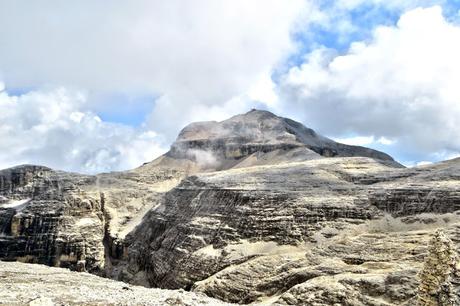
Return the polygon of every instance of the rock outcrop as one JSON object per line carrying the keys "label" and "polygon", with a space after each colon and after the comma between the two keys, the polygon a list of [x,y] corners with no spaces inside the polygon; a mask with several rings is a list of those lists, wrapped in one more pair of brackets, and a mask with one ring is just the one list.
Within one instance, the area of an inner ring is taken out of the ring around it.
{"label": "rock outcrop", "polygon": [[0,206],[0,258],[8,260],[15,260],[82,269],[97,270],[104,262],[104,248],[103,244],[104,230],[104,204],[98,194],[85,191],[83,187],[95,182],[94,177],[80,175],[55,171],[45,167],[33,166],[22,166],[0,171],[0,194],[3,202]]}
{"label": "rock outcrop", "polygon": [[388,154],[359,146],[352,146],[339,143],[318,134],[314,131],[293,120],[277,116],[267,111],[253,110],[245,114],[238,115],[221,122],[214,121],[193,123],[184,128],[180,133],[176,141],[172,146],[166,157],[175,160],[189,160],[193,161],[192,169],[205,170],[223,170],[231,168],[286,162],[301,161],[326,157],[349,157],[354,156],[369,157],[390,162],[399,166]]}
{"label": "rock outcrop", "polygon": [[151,285],[167,288],[190,288],[227,301],[248,303],[272,297],[279,303],[296,304],[307,303],[357,305],[380,305],[408,303],[413,299],[417,286],[416,276],[426,251],[425,245],[435,227],[445,227],[458,242],[460,221],[458,213],[460,202],[458,171],[460,159],[431,167],[408,169],[393,168],[372,158],[341,158],[319,159],[303,162],[235,169],[192,176],[186,179],[163,198],[159,207],[149,212],[143,222],[129,237],[127,280],[140,272]]}
{"label": "rock outcrop", "polygon": [[422,167],[404,168],[383,152],[336,143],[289,119],[279,117],[265,111],[252,111],[221,122],[194,123],[183,129],[169,152],[155,160],[131,171],[86,176],[61,172],[38,166],[24,166],[0,171],[0,258],[33,262],[90,271],[135,284],[151,287],[192,290],[229,302],[246,303],[254,302],[303,305],[408,305],[414,304],[417,285],[417,276],[427,252],[426,245],[436,228],[443,228],[458,248],[460,239],[460,159]]}
{"label": "rock outcrop", "polygon": [[46,264],[52,266],[65,267],[75,270],[87,270],[101,275],[112,271],[112,263],[123,257],[125,251],[123,237],[138,224],[145,213],[155,205],[160,195],[177,184],[181,175],[174,171],[160,170],[146,174],[141,171],[133,172],[102,174],[96,176],[82,175],[57,171],[45,167],[25,165],[0,171],[0,259]]}

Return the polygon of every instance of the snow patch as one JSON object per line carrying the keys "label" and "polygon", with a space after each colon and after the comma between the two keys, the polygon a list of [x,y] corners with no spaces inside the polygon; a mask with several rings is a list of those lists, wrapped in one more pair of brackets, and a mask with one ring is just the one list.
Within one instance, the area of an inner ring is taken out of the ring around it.
{"label": "snow patch", "polygon": [[214,257],[218,257],[222,256],[224,252],[227,259],[234,260],[250,257],[256,255],[260,256],[271,255],[289,254],[300,253],[305,253],[306,246],[281,245],[272,241],[267,242],[263,241],[250,242],[250,241],[243,239],[240,243],[228,245],[222,249],[217,249],[212,245],[207,245],[194,252],[194,255]]}
{"label": "snow patch", "polygon": [[220,257],[222,254],[222,249],[215,249],[213,245],[208,245],[194,252],[195,255],[199,255],[213,257]]}
{"label": "snow patch", "polygon": [[10,201],[4,204],[0,204],[0,208],[23,208],[20,206],[26,205],[31,199],[30,198],[26,199],[13,201]]}
{"label": "snow patch", "polygon": [[80,218],[76,223],[76,224],[78,227],[91,226],[95,224],[97,222],[92,218]]}

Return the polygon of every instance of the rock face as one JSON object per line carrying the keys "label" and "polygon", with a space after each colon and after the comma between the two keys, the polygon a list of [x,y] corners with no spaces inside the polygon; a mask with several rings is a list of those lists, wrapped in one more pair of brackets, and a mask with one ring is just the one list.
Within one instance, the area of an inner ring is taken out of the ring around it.
{"label": "rock face", "polygon": [[316,159],[304,162],[246,168],[196,175],[186,179],[163,198],[159,207],[149,212],[143,222],[130,236],[128,276],[142,273],[151,285],[167,288],[190,288],[227,301],[248,303],[272,297],[279,303],[302,304],[380,305],[410,303],[417,289],[416,275],[423,261],[426,243],[435,227],[445,227],[458,242],[459,229],[460,187],[458,178],[460,159],[431,167],[408,169],[393,168],[374,159],[353,157],[345,158]]}
{"label": "rock face", "polygon": [[183,129],[169,152],[155,160],[131,171],[86,176],[55,171],[44,167],[26,166],[0,171],[0,258],[42,263],[98,273],[128,282],[153,287],[193,290],[228,302],[247,303],[255,302],[303,305],[412,305],[418,284],[417,276],[426,255],[426,244],[436,229],[442,227],[458,248],[460,225],[460,159],[428,166],[405,169],[386,154],[370,149],[340,144],[319,135],[299,123],[262,111],[252,111],[221,122],[194,123]]}
{"label": "rock face", "polygon": [[24,166],[0,171],[0,192],[3,204],[0,204],[0,258],[6,259],[40,263],[57,266],[68,267],[80,265],[83,270],[86,266],[90,271],[104,264],[104,248],[103,244],[104,230],[104,207],[99,194],[85,192],[83,186],[94,182],[94,177],[85,176],[55,171],[45,167],[31,166]]}
{"label": "rock face", "polygon": [[384,153],[363,147],[344,145],[322,136],[298,122],[285,118],[279,117],[267,111],[253,110],[245,114],[236,116],[221,122],[200,122],[190,124],[181,131],[176,141],[166,155],[174,159],[189,159],[195,161],[200,170],[221,170],[238,167],[245,167],[254,165],[269,164],[307,160],[325,157],[341,156],[345,157],[356,156],[369,157],[394,162],[390,156]]}
{"label": "rock face", "polygon": [[125,250],[122,241],[125,235],[139,223],[145,213],[158,201],[158,197],[177,183],[181,174],[174,171],[158,170],[146,174],[141,171],[137,172],[114,173],[88,176],[57,171],[44,167],[26,165],[0,171],[0,259],[47,264],[52,266],[65,267],[75,270],[86,270],[103,275],[112,270],[112,263],[123,257]]}

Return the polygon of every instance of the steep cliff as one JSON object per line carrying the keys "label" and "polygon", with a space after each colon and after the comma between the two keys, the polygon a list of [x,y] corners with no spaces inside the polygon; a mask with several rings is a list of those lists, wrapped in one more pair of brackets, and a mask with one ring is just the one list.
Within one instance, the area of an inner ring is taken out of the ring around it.
{"label": "steep cliff", "polygon": [[11,260],[17,260],[80,269],[97,270],[104,262],[104,249],[102,240],[104,235],[104,222],[103,205],[99,194],[86,192],[83,187],[94,182],[94,177],[80,175],[54,171],[46,167],[32,166],[22,166],[0,171],[0,195],[2,199],[0,206],[0,258]]}
{"label": "steep cliff", "polygon": [[235,169],[192,176],[186,179],[163,198],[159,207],[149,212],[137,229],[129,235],[129,266],[124,277],[128,280],[140,273],[151,285],[166,288],[189,288],[227,301],[243,303],[272,299],[280,303],[295,304],[310,303],[352,305],[381,305],[411,303],[417,286],[416,275],[426,251],[425,245],[434,229],[442,226],[458,241],[460,225],[460,188],[459,173],[460,159],[429,167],[406,169],[395,168],[379,161],[367,158],[342,158],[318,159],[303,162]]}
{"label": "steep cliff", "polygon": [[52,170],[46,167],[25,165],[0,171],[0,258],[6,260],[16,260],[70,268],[76,270],[86,270],[101,274],[112,271],[112,262],[123,257],[125,251],[123,243],[123,237],[138,224],[145,213],[155,205],[160,195],[179,182],[180,175],[173,171],[158,171],[145,174],[132,172],[104,174],[89,176]]}

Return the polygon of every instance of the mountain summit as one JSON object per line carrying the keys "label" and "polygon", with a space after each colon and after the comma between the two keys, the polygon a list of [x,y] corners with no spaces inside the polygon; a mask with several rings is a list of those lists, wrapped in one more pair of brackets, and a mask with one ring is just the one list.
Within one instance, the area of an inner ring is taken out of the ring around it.
{"label": "mountain summit", "polygon": [[392,157],[382,152],[367,148],[342,144],[320,135],[313,130],[296,121],[276,115],[268,111],[254,109],[246,113],[234,116],[221,122],[211,121],[191,123],[180,132],[176,140],[171,146],[171,150],[153,164],[164,164],[168,166],[179,161],[191,163],[192,167],[202,170],[222,170],[237,167],[245,167],[253,165],[272,164],[290,161],[302,161],[327,157],[352,157],[356,156],[373,158],[396,166],[400,166]]}

